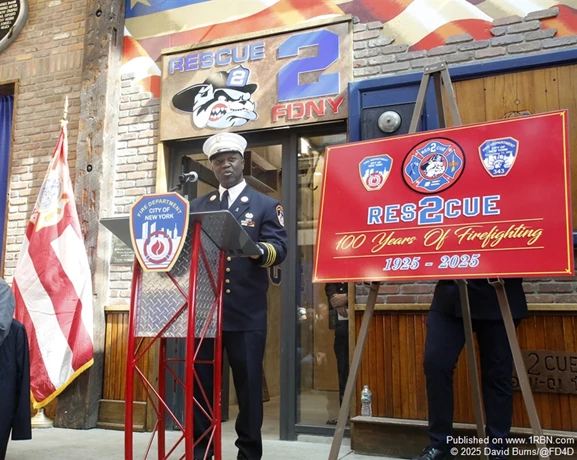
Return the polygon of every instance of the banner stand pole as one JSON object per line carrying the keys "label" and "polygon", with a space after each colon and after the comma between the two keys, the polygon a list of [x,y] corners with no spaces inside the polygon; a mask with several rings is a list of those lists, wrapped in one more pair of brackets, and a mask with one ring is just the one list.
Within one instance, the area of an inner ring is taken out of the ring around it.
{"label": "banner stand pole", "polygon": [[[534,437],[540,440],[544,439],[542,430],[538,416],[525,365],[519,344],[514,323],[511,312],[509,303],[504,286],[504,280],[499,278],[495,281],[488,281],[495,288],[513,358],[514,363],[518,378],[520,387]],[[539,458],[543,460],[549,457],[541,455],[546,447],[541,441],[534,443],[538,449]]]}
{"label": "banner stand pole", "polygon": [[[472,386],[472,393],[477,432],[478,437],[482,439],[485,438],[485,422],[483,408],[483,403],[475,349],[469,300],[467,286],[467,281],[463,279],[454,280],[458,284],[462,314],[465,338],[469,376]],[[487,455],[483,453],[480,458],[487,459]]]}
{"label": "banner stand pole", "polygon": [[[447,67],[446,63],[438,63],[425,68],[420,86],[415,110],[411,121],[410,132],[415,132],[423,107],[429,81],[433,76],[436,103],[440,128],[446,128],[446,121],[442,91],[442,85],[445,89],[446,99],[452,116],[453,126],[458,126],[462,125],[454,90]],[[485,439],[485,423],[482,396],[475,349],[469,300],[466,280],[454,280],[458,284],[462,312],[469,376],[472,389],[473,402],[478,438]],[[487,460],[488,456],[483,452],[480,459]]]}
{"label": "banner stand pole", "polygon": [[370,284],[370,290],[361,325],[358,338],[356,343],[344,393],[339,412],[338,419],[333,438],[329,455],[329,460],[337,460],[342,442],[346,423],[349,413],[351,400],[365,344],[369,326],[372,319],[380,285],[382,283],[377,281]]}

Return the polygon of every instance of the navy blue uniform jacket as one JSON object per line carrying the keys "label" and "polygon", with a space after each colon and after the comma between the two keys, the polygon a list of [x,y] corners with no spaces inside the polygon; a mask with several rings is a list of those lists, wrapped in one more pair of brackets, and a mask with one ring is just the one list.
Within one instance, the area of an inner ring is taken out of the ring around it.
{"label": "navy blue uniform jacket", "polygon": [[[471,315],[472,319],[489,320],[500,320],[502,317],[495,289],[486,279],[468,279],[467,284]],[[458,317],[462,317],[458,284],[450,280],[442,280],[437,283],[435,290],[433,300],[430,309],[446,313],[453,314]],[[503,280],[505,281],[505,289],[510,306],[513,319],[521,319],[527,317],[528,313],[526,298],[523,287],[521,278],[508,278]]]}
{"label": "navy blue uniform jacket", "polygon": [[12,320],[9,333],[0,346],[0,459],[4,459],[9,438],[11,431],[13,440],[20,440],[31,439],[30,387],[30,374],[29,351],[27,335],[24,326],[16,320]]}
{"label": "navy blue uniform jacket", "polygon": [[[254,190],[247,185],[228,209],[241,224],[243,228],[264,253],[258,260],[245,257],[227,258],[225,276],[226,280],[223,307],[223,331],[238,331],[267,330],[267,292],[269,284],[268,267],[280,264],[285,259],[287,248],[287,235],[284,225],[284,219],[282,207],[278,201]],[[216,191],[191,201],[190,208],[191,212],[213,211],[218,210],[220,205],[219,192]]]}

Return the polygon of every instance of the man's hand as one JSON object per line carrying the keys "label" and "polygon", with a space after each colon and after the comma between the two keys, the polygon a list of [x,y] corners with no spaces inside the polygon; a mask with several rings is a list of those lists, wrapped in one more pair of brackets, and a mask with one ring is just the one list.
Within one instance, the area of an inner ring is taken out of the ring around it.
{"label": "man's hand", "polygon": [[348,305],[348,299],[347,294],[342,293],[344,294],[334,294],[331,298],[330,300],[332,307],[336,309],[336,308],[346,306]]}
{"label": "man's hand", "polygon": [[347,294],[336,294],[332,296],[330,300],[332,307],[336,310],[338,314],[342,317],[348,318],[348,298]]}
{"label": "man's hand", "polygon": [[348,310],[347,306],[343,306],[339,307],[336,307],[335,309],[340,316],[344,318],[348,318]]}

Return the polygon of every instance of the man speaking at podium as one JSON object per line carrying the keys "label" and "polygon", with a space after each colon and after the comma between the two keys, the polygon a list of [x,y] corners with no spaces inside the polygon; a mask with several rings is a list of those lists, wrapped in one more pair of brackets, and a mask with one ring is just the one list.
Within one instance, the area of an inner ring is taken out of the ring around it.
{"label": "man speaking at podium", "polygon": [[[191,212],[212,211],[220,209],[228,209],[259,248],[261,252],[259,256],[227,258],[223,305],[222,342],[231,367],[239,406],[239,412],[235,426],[238,437],[236,444],[239,450],[237,460],[260,460],[262,456],[262,444],[261,429],[263,421],[262,382],[262,364],[266,344],[267,312],[268,268],[282,263],[286,255],[287,235],[285,230],[283,209],[278,201],[254,190],[248,186],[243,176],[244,162],[244,153],[247,143],[242,136],[232,133],[222,133],[211,137],[203,144],[203,150],[210,160],[214,174],[220,185],[218,190],[193,200],[190,205]],[[207,395],[213,394],[212,386],[213,372],[212,365],[197,365],[197,370]],[[195,443],[209,427],[209,421],[199,408],[195,407],[194,420]],[[209,436],[205,436],[195,447],[195,458],[204,459]],[[212,352],[212,341],[208,341],[211,349],[202,351]]]}

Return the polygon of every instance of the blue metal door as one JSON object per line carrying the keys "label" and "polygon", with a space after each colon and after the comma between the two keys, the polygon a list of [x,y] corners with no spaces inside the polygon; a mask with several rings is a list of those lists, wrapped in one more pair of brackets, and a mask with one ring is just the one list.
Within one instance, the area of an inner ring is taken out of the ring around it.
{"label": "blue metal door", "polygon": [[[349,139],[351,142],[407,134],[415,105],[422,74],[408,74],[401,77],[388,77],[349,83]],[[434,89],[431,81],[428,88],[423,110],[417,127],[418,131],[437,129],[439,125]],[[379,120],[381,116],[381,126],[385,125],[385,132],[379,126]]]}

